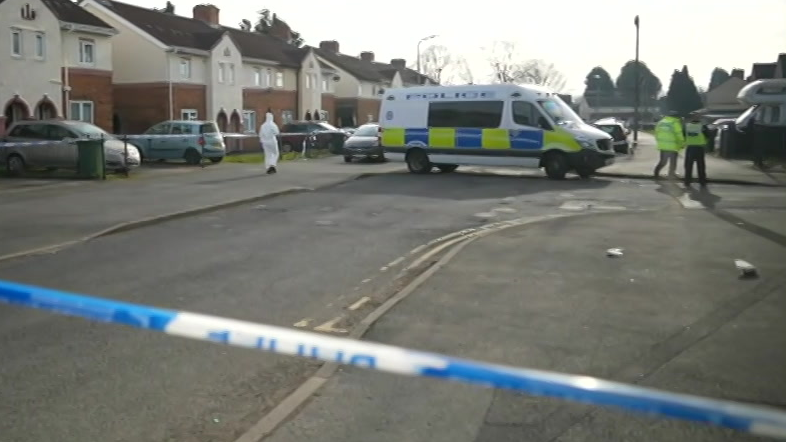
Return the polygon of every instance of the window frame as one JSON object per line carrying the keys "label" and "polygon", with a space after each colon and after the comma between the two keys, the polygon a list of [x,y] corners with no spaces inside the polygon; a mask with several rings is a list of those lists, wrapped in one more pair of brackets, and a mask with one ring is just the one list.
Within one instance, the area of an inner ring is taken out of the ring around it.
{"label": "window frame", "polygon": [[[179,57],[179,73],[181,79],[192,79],[192,62],[191,58],[185,57]],[[185,72],[183,71],[185,67]]]}
{"label": "window frame", "polygon": [[217,82],[220,84],[224,84],[226,80],[225,65],[225,63],[219,61],[218,65]]}
{"label": "window frame", "polygon": [[[85,100],[71,100],[69,103],[69,120],[79,121],[87,123],[94,124],[95,112],[95,105],[93,101]],[[90,111],[89,120],[84,120],[84,114],[85,106],[89,106]],[[74,112],[74,105],[78,106],[78,119]]]}
{"label": "window frame", "polygon": [[245,133],[256,133],[256,124],[257,126],[256,111],[254,110],[248,109],[244,109],[241,116]]}
{"label": "window frame", "polygon": [[[196,109],[181,109],[180,112],[181,120],[188,121],[197,121],[199,118],[198,110]],[[193,115],[193,118],[190,117]]]}
{"label": "window frame", "polygon": [[227,80],[228,84],[233,85],[235,84],[236,80],[235,64],[233,63],[227,63],[228,69],[227,76]]}
{"label": "window frame", "polygon": [[[536,106],[531,102],[523,100],[516,100],[511,102],[511,116],[514,123],[518,125],[529,127],[537,129],[541,129],[538,125],[538,121],[540,117],[543,117],[543,115],[540,111],[539,107]],[[529,106],[529,117],[534,120],[530,124],[522,123],[516,120],[516,112],[515,108],[517,103],[521,103]]]}
{"label": "window frame", "polygon": [[276,88],[283,88],[284,86],[284,75],[282,71],[276,71],[274,75],[275,85]]}
{"label": "window frame", "polygon": [[[95,40],[80,38],[79,41],[79,64],[93,66],[96,64],[97,55],[96,54],[96,44]],[[86,48],[91,47],[90,56],[91,60],[87,60],[87,53]]]}
{"label": "window frame", "polygon": [[254,68],[253,76],[253,80],[254,86],[262,86],[262,81],[263,77],[261,68]]}
{"label": "window frame", "polygon": [[[10,47],[11,56],[15,58],[23,58],[24,54],[24,43],[23,32],[21,29],[12,27],[10,30],[11,34],[11,38]],[[18,40],[18,53],[15,47]]]}
{"label": "window frame", "polygon": [[[34,57],[38,60],[44,60],[46,57],[46,38],[44,32],[36,32],[34,38]],[[39,52],[39,41],[40,43],[40,55]]]}

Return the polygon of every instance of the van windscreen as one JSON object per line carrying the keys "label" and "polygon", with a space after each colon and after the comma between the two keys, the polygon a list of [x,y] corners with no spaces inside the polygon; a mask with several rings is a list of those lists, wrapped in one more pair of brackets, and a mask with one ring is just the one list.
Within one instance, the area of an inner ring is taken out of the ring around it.
{"label": "van windscreen", "polygon": [[500,126],[504,102],[500,100],[498,101],[456,101],[434,102],[429,103],[428,126],[436,128],[442,127],[449,128],[457,127],[476,128],[497,128]]}

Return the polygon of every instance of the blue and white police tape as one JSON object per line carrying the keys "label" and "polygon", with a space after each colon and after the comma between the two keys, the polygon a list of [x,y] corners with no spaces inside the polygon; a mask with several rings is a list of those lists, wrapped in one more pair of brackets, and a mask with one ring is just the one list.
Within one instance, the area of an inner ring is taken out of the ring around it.
{"label": "blue and white police tape", "polygon": [[772,408],[674,393],[582,376],[496,365],[385,345],[200,314],[176,311],[75,294],[0,280],[0,301],[98,321],[127,325],[162,332],[173,335],[278,353],[329,361],[399,374],[440,378],[498,388],[505,388],[542,396],[550,396],[591,404],[617,407],[650,415],[700,422],[760,435],[786,439],[786,413]]}
{"label": "blue and white police tape", "polygon": [[[68,139],[60,141],[14,141],[4,142],[0,141],[0,148],[9,147],[38,146],[50,146],[62,144],[65,145],[74,143],[78,141],[109,139],[113,139],[121,141],[128,140],[149,140],[167,138],[198,138],[202,136],[197,134],[163,134],[149,135],[142,134],[138,135],[110,135],[106,138],[96,137],[90,137],[75,139]],[[203,135],[213,135],[220,136],[224,138],[255,138],[259,135],[251,133],[246,134],[242,133],[216,133]]]}

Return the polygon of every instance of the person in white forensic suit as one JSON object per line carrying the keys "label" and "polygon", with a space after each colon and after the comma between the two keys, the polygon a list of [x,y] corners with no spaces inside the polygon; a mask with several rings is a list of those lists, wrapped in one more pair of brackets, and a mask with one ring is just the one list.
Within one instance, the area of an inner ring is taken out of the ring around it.
{"label": "person in white forensic suit", "polygon": [[275,124],[273,114],[269,112],[266,115],[266,121],[260,126],[259,135],[265,158],[265,166],[268,174],[274,174],[277,172],[276,168],[279,155],[278,139],[277,138],[280,132],[278,126]]}

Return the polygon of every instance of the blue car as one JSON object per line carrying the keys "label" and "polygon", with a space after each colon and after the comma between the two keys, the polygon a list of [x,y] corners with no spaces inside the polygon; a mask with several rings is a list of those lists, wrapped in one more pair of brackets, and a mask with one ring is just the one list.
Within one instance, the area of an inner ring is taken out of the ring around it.
{"label": "blue car", "polygon": [[146,130],[143,135],[169,135],[167,136],[136,139],[131,141],[140,151],[143,160],[184,160],[190,164],[200,164],[203,158],[208,159],[215,164],[222,161],[226,153],[226,147],[221,134],[215,122],[211,121],[183,120],[172,120],[159,123]]}

